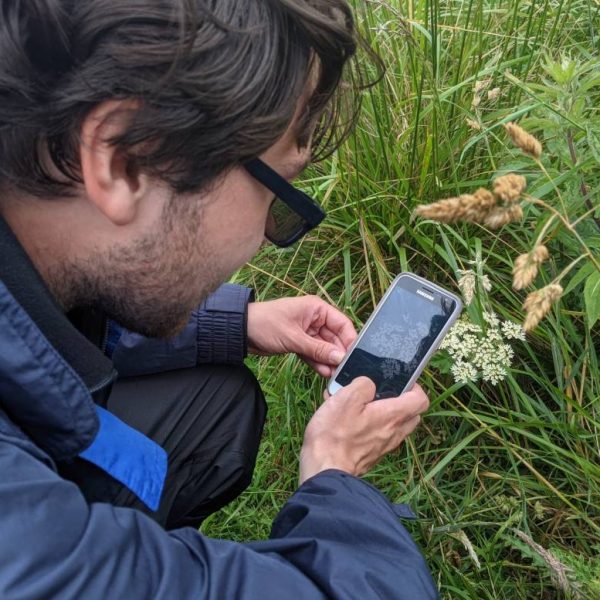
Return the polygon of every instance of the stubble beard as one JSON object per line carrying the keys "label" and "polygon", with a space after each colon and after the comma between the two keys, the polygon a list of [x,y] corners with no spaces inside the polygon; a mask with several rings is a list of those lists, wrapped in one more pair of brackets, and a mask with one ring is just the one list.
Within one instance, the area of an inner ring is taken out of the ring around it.
{"label": "stubble beard", "polygon": [[128,330],[150,337],[167,338],[176,335],[188,323],[192,310],[224,281],[229,274],[220,272],[218,257],[213,250],[203,243],[199,230],[202,224],[202,211],[200,202],[191,198],[172,198],[166,207],[156,231],[147,234],[130,244],[112,248],[104,253],[98,253],[70,266],[63,276],[71,280],[71,297],[69,303],[72,307],[90,306],[96,308]]}

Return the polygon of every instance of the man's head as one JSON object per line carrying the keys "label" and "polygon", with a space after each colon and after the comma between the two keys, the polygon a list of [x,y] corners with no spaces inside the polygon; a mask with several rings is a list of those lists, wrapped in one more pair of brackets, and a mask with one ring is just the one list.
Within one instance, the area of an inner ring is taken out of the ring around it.
{"label": "man's head", "polygon": [[262,240],[272,193],[250,177],[241,165],[258,156],[288,180],[296,176],[311,154],[324,155],[346,131],[339,123],[342,102],[337,94],[344,66],[356,49],[351,14],[345,0],[47,0],[2,0],[0,39],[0,209],[64,308],[93,303],[128,327],[146,334],[170,335],[186,321],[191,308],[256,253]]}

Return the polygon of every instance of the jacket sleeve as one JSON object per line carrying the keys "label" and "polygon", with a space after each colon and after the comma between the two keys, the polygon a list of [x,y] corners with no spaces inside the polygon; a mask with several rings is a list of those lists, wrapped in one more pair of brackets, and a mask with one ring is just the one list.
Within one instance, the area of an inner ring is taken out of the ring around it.
{"label": "jacket sleeve", "polygon": [[259,598],[263,600],[290,598],[300,600],[330,597],[367,600],[373,598],[424,600],[438,596],[421,555],[403,527],[398,522],[392,505],[376,490],[360,480],[335,471],[324,472],[304,484],[277,516],[271,540],[243,544],[206,538],[191,527],[167,532],[141,512],[100,503],[88,505],[76,485],[61,479],[52,469],[19,447],[0,441],[0,468],[5,475],[0,480],[0,531],[0,597],[6,600],[21,598],[71,598],[188,599]]}
{"label": "jacket sleeve", "polygon": [[187,325],[181,333],[171,339],[160,339],[148,338],[122,328],[115,323],[109,320],[106,352],[112,359],[115,367],[121,376],[132,376],[190,367],[203,363],[242,364],[247,352],[247,305],[253,298],[253,290],[242,286],[233,284],[224,284],[210,296],[193,312]]}

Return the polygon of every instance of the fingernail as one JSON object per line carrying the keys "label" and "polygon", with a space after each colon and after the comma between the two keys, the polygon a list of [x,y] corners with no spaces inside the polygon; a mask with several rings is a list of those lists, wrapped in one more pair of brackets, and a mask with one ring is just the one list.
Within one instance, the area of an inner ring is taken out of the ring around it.
{"label": "fingernail", "polygon": [[339,364],[342,360],[344,357],[344,353],[338,350],[335,350],[331,352],[330,356],[330,360],[331,364]]}

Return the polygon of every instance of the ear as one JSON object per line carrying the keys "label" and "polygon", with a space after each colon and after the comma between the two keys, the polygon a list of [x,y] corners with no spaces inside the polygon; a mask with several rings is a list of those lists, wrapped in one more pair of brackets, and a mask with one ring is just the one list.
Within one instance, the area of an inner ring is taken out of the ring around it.
{"label": "ear", "polygon": [[112,100],[101,103],[86,116],[81,129],[80,160],[83,182],[88,198],[106,217],[116,225],[127,225],[134,221],[139,210],[140,202],[148,191],[148,177],[140,173],[129,157],[107,141],[124,132],[137,107],[137,102],[130,100]]}

